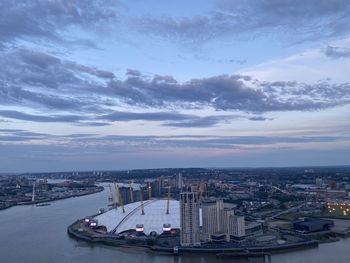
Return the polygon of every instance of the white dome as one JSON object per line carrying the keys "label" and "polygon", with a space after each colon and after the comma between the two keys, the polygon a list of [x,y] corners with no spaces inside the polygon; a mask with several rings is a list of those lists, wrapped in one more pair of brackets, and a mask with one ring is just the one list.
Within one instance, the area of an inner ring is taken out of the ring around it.
{"label": "white dome", "polygon": [[167,199],[155,199],[153,200],[144,201],[144,215],[142,215],[140,202],[132,203],[124,206],[125,212],[124,214],[121,208],[113,209],[95,217],[98,221],[98,225],[102,225],[106,226],[108,231],[116,230],[116,233],[120,233],[127,230],[135,230],[137,224],[143,224],[144,232],[147,236],[153,231],[160,235],[163,231],[163,224],[170,224],[172,229],[176,228],[180,229],[180,206],[179,201],[174,200],[170,200],[170,205],[169,214],[166,214],[167,203]]}

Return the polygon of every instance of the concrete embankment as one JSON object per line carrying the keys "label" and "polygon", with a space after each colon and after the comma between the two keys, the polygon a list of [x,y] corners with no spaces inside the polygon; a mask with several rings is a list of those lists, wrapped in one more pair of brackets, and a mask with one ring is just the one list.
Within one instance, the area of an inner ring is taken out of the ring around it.
{"label": "concrete embankment", "polygon": [[275,253],[282,253],[294,250],[305,249],[319,246],[318,242],[308,240],[285,244],[278,245],[264,246],[218,247],[163,247],[152,245],[148,245],[146,241],[138,242],[130,242],[130,240],[120,239],[110,234],[104,234],[96,233],[91,230],[85,229],[81,227],[83,221],[79,220],[69,226],[67,230],[70,236],[79,239],[94,243],[100,243],[112,246],[117,246],[142,249],[148,250],[156,253],[175,254],[189,254],[193,253],[198,254],[212,254],[222,257],[252,257],[260,255],[267,255]]}

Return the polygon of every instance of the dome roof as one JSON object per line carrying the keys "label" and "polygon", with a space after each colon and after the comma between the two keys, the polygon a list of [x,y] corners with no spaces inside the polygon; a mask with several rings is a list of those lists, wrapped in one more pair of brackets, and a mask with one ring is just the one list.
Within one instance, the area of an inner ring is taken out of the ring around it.
{"label": "dome roof", "polygon": [[94,218],[98,220],[98,225],[102,225],[106,226],[108,231],[116,230],[116,233],[120,233],[127,230],[135,230],[137,225],[143,224],[144,232],[147,235],[154,231],[158,234],[163,233],[163,224],[170,224],[172,229],[176,228],[180,228],[180,206],[179,201],[174,200],[170,200],[169,214],[166,214],[167,200],[165,199],[156,199],[152,200],[144,201],[144,215],[142,215],[141,206],[140,202],[131,203],[124,206],[125,212],[124,214],[121,208],[116,209],[112,209]]}

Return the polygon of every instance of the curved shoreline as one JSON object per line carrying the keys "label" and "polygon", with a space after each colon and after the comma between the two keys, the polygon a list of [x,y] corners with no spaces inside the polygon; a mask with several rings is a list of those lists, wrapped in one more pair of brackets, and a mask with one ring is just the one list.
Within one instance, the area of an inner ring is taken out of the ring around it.
{"label": "curved shoreline", "polygon": [[147,243],[132,243],[129,241],[118,239],[109,234],[100,234],[96,232],[88,232],[81,228],[80,227],[83,222],[82,220],[78,220],[66,228],[70,236],[77,239],[92,243],[98,243],[116,247],[132,248],[145,249],[143,250],[163,254],[179,255],[188,254],[208,254],[215,255],[219,257],[254,257],[286,252],[305,249],[318,247],[319,242],[312,240],[307,240],[293,243],[269,246],[258,246],[236,247],[219,247],[215,248],[195,247],[163,247],[145,244]]}
{"label": "curved shoreline", "polygon": [[104,187],[103,186],[99,186],[95,188],[94,189],[94,190],[87,192],[74,194],[72,195],[62,197],[52,198],[41,200],[36,201],[20,202],[1,208],[0,209],[0,210],[4,210],[8,209],[12,207],[18,206],[33,205],[43,203],[53,202],[55,201],[67,199],[77,197],[89,195],[97,193],[104,191]]}

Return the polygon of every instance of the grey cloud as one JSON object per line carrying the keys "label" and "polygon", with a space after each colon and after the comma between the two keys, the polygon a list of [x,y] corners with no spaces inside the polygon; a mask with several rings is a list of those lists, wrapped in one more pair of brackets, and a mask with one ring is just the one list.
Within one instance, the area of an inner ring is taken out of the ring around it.
{"label": "grey cloud", "polygon": [[114,80],[108,83],[108,90],[111,96],[115,96],[123,99],[127,103],[134,105],[165,108],[171,106],[190,108],[203,107],[208,106],[220,110],[227,111],[234,110],[258,113],[273,111],[307,111],[328,108],[349,103],[350,99],[349,83],[337,84],[332,84],[328,82],[319,82],[312,85],[295,82],[265,82],[257,80],[252,80],[249,76],[233,75],[224,75],[207,78],[197,79],[193,79],[184,83],[179,83],[168,77],[160,80],[159,75],[155,78],[151,78],[133,75],[132,77],[127,77],[125,81],[118,80]]}
{"label": "grey cloud", "polygon": [[97,122],[89,121],[85,121],[83,122],[78,122],[73,125],[79,126],[83,126],[98,127],[108,126],[112,124],[105,122]]}
{"label": "grey cloud", "polygon": [[269,119],[262,116],[252,116],[254,117],[250,117],[249,120],[256,121],[264,121]]}
{"label": "grey cloud", "polygon": [[281,38],[288,39],[289,42],[308,41],[312,41],[316,39],[325,39],[337,36],[343,36],[350,32],[348,24],[348,18],[350,15],[350,2],[346,0],[333,0],[335,1],[323,0],[317,1],[317,5],[313,0],[300,1],[290,0],[277,1],[265,0],[260,1],[220,0],[210,13],[192,17],[177,18],[169,17],[144,17],[139,19],[136,23],[136,28],[144,32],[158,35],[188,44],[197,46],[208,41],[215,39],[246,39],[263,36],[267,34],[274,34]]}
{"label": "grey cloud", "polygon": [[47,116],[29,114],[21,112],[16,111],[4,110],[0,110],[0,116],[5,117],[3,118],[8,118],[27,121],[40,122],[76,122],[81,120],[85,120],[86,118],[81,116],[75,115],[45,115]]}
{"label": "grey cloud", "polygon": [[18,136],[6,135],[1,135],[0,133],[0,142],[22,142],[34,140],[39,138],[36,137],[31,137],[27,136],[27,137]]}
{"label": "grey cloud", "polygon": [[210,116],[200,117],[195,115],[176,113],[178,112],[149,112],[145,113],[125,112],[121,112],[115,111],[114,113],[99,116],[98,119],[104,120],[115,121],[121,121],[119,122],[128,121],[138,121],[136,120],[145,121],[151,121],[164,122],[163,126],[178,127],[185,127],[198,128],[215,126],[216,124],[224,122],[228,122],[238,118],[244,118],[244,116],[234,115],[230,115]]}
{"label": "grey cloud", "polygon": [[[72,148],[76,149],[80,147],[86,148],[93,147],[97,151],[106,152],[106,148],[121,147],[126,151],[149,150],[160,150],[168,147],[175,148],[206,148],[229,149],[238,148],[248,146],[259,146],[281,144],[291,144],[319,143],[340,142],[338,141],[349,142],[350,137],[344,136],[256,136],[200,136],[192,135],[170,136],[144,136],[112,135],[102,136],[91,134],[74,134],[62,136],[56,136],[37,133],[19,134],[15,132],[14,133],[0,134],[0,141],[7,142],[16,142],[16,137],[18,142],[25,141],[47,139],[48,145],[55,146],[58,139],[63,147]],[[65,141],[61,141],[64,137]]]}
{"label": "grey cloud", "polygon": [[232,59],[224,58],[216,58],[208,57],[204,55],[198,55],[198,54],[194,56],[197,60],[204,61],[227,64],[232,63],[242,65],[246,63],[248,61],[245,59],[236,59],[230,58]]}
{"label": "grey cloud", "polygon": [[20,105],[35,107],[41,107],[58,110],[64,110],[84,112],[90,112],[92,107],[94,112],[105,112],[100,106],[96,97],[90,95],[86,96],[90,89],[98,89],[99,85],[94,78],[99,78],[102,80],[114,78],[114,73],[98,69],[91,68],[68,61],[62,60],[50,54],[37,51],[32,51],[24,49],[18,49],[0,53],[0,58],[3,64],[0,70],[0,103],[4,105]]}
{"label": "grey cloud", "polygon": [[89,67],[73,62],[67,62],[66,65],[66,67],[74,70],[78,72],[81,72],[96,76],[97,77],[107,79],[111,79],[115,78],[115,77],[114,73],[105,70],[101,70],[94,68]]}
{"label": "grey cloud", "polygon": [[24,130],[18,129],[0,129],[0,132],[20,132]]}
{"label": "grey cloud", "polygon": [[350,58],[350,48],[341,47],[327,46],[326,50],[325,51],[326,56],[337,59],[340,58]]}
{"label": "grey cloud", "polygon": [[51,135],[46,133],[34,132],[29,131],[20,129],[0,129],[0,142],[16,142],[35,141],[39,141],[44,139],[48,140],[49,139],[58,140],[67,139],[65,140],[86,139],[96,137],[99,135],[95,134],[71,134],[59,136],[55,135]]}
{"label": "grey cloud", "polygon": [[128,76],[141,77],[142,75],[140,71],[133,69],[127,69],[126,75]]}
{"label": "grey cloud", "polygon": [[[164,122],[163,126],[182,127],[189,127],[196,128],[213,126],[224,121],[228,121],[242,116],[231,116],[227,115],[223,116],[215,116],[199,117],[195,115],[189,115],[172,112],[153,112],[145,113],[123,112],[114,112],[110,114],[96,117],[87,117],[76,115],[36,115],[15,111],[0,110],[0,116],[7,118],[26,121],[37,122],[58,122],[71,123],[78,126],[95,126],[95,127],[111,125],[111,122],[146,121]],[[18,131],[17,135],[21,133],[21,130],[2,129],[0,131],[9,132]]]}
{"label": "grey cloud", "polygon": [[199,117],[186,120],[187,119],[185,119],[180,122],[168,122],[163,125],[166,126],[184,128],[196,128],[211,127],[216,125],[217,124],[225,122],[227,123],[230,122],[235,119],[242,118],[243,118],[243,116],[227,115],[224,115],[220,116],[213,116]]}
{"label": "grey cloud", "polygon": [[42,133],[38,133],[17,129],[0,129],[0,142],[23,142],[27,141],[38,140],[47,139],[51,137],[49,134]]}
{"label": "grey cloud", "polygon": [[[38,166],[42,170],[54,170],[58,171],[67,170],[88,169],[92,170],[101,169],[119,169],[127,163],[126,169],[138,167],[169,166],[175,165],[184,167],[184,165],[193,166],[194,158],[203,158],[199,166],[217,166],[218,161],[227,160],[221,165],[232,166],[232,160],[236,160],[240,156],[231,154],[231,150],[239,149],[241,151],[250,152],[250,160],[241,159],[234,165],[241,166],[252,166],[253,160],[260,160],[259,165],[263,166],[270,165],[269,160],[278,158],[277,166],[285,158],[295,160],[295,155],[302,159],[316,155],[315,159],[319,159],[319,150],[309,150],[305,155],[305,149],[300,150],[298,146],[314,142],[322,143],[337,142],[347,145],[350,141],[350,137],[324,136],[291,137],[257,136],[230,136],[226,137],[214,136],[196,136],[192,135],[176,136],[125,136],[121,135],[99,136],[80,136],[68,135],[64,138],[58,136],[46,139],[44,144],[38,140],[23,141],[16,138],[4,138],[0,137],[0,159],[3,171],[21,171],[25,172],[32,171],[38,171]],[[350,152],[346,148],[335,151],[323,151],[325,155],[320,163],[329,161],[329,156],[333,156],[333,152],[338,154],[333,159],[340,160],[339,164],[345,161]],[[266,157],[266,150],[277,152],[272,156]],[[152,163],[153,159],[161,160],[161,162]],[[189,160],[185,165],[180,159]],[[275,145],[285,142],[289,145]],[[286,149],[290,150],[293,154],[287,153]],[[22,163],[19,168],[17,163]],[[261,155],[256,156],[259,151]],[[42,166],[43,162],[47,166]]]}
{"label": "grey cloud", "polygon": [[[108,22],[117,20],[117,15],[116,10],[109,5],[116,1],[87,0],[71,1],[57,0],[53,1],[41,0],[19,0],[15,1],[9,0],[4,0],[0,2],[0,42],[10,42],[18,39],[35,38],[64,42],[65,40],[61,34],[62,30],[70,27],[77,26],[83,28],[90,28],[92,30],[98,26],[107,25]],[[75,40],[72,42],[79,42],[79,44],[87,44],[91,45],[91,43],[84,43],[89,40]]]}
{"label": "grey cloud", "polygon": [[70,134],[65,136],[65,137],[72,138],[79,138],[90,137],[97,136],[97,134],[85,133],[78,134],[74,133],[75,134]]}
{"label": "grey cloud", "polygon": [[[165,137],[148,136],[144,137],[140,136],[132,137],[117,136],[112,138],[118,141],[131,142],[135,140],[139,142],[143,142],[148,146],[150,142],[153,148],[154,146],[163,147],[182,147],[189,148],[187,147],[202,148],[221,148],[225,149],[230,148],[237,148],[238,146],[251,145],[269,145],[281,143],[288,143],[292,144],[305,143],[311,143],[316,142],[320,143],[324,142],[349,141],[350,137],[337,136],[315,136],[285,137],[263,136],[222,136],[206,137],[200,136],[198,137],[194,136],[190,137],[184,136],[179,136],[176,138],[164,136]],[[105,140],[109,138],[101,138]]]}
{"label": "grey cloud", "polygon": [[196,118],[196,116],[190,115],[181,114],[173,112],[152,112],[146,113],[124,112],[120,112],[116,111],[112,113],[107,115],[101,115],[99,118],[103,120],[118,121],[132,121],[136,120],[157,121],[166,121],[168,120],[177,121]]}
{"label": "grey cloud", "polygon": [[[147,76],[136,70],[128,70],[125,79],[118,79],[110,72],[60,59],[55,56],[41,52],[18,49],[0,53],[3,65],[0,69],[0,104],[4,106],[23,106],[44,113],[43,116],[35,117],[15,115],[16,117],[40,121],[59,121],[60,116],[77,116],[67,121],[72,122],[76,120],[77,125],[104,126],[114,121],[129,121],[133,120],[156,121],[164,122],[165,126],[182,127],[207,127],[236,118],[232,111],[253,114],[259,116],[265,112],[284,111],[307,111],[320,110],[350,103],[350,83],[335,84],[325,81],[309,84],[292,81],[283,81],[269,82],[256,80],[248,76],[238,75],[222,75],[205,78],[192,79],[186,82],[180,83],[174,77],[167,75],[161,75]],[[201,117],[193,115],[182,114],[177,112],[186,109],[204,109],[209,108],[228,113],[231,117],[205,116]],[[141,113],[129,112],[114,112],[109,108],[121,104],[127,104],[131,106],[143,107],[153,111]],[[53,112],[53,117],[45,118],[46,111]],[[253,121],[265,119],[247,116]]]}

